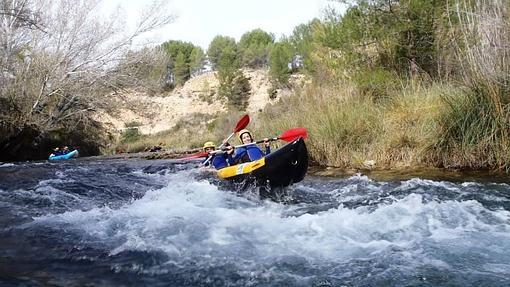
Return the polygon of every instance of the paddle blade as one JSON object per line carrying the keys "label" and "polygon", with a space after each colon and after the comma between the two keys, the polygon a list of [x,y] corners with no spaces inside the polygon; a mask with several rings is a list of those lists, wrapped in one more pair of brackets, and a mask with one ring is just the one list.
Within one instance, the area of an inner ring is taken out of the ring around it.
{"label": "paddle blade", "polygon": [[234,133],[238,132],[243,129],[249,124],[250,120],[249,116],[246,114],[239,120],[234,130]]}
{"label": "paddle blade", "polygon": [[284,132],[278,137],[278,139],[283,140],[289,142],[301,137],[304,139],[306,139],[308,135],[307,134],[307,130],[304,128],[293,128],[295,129],[291,129]]}
{"label": "paddle blade", "polygon": [[205,157],[209,156],[209,153],[207,152],[202,152],[186,157],[177,159],[177,160],[181,160],[182,161],[194,159],[199,158]]}

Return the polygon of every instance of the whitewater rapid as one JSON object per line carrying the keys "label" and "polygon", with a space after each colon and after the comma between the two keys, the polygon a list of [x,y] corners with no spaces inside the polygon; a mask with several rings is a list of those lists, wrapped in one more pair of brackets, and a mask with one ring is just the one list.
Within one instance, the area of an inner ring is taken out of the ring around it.
{"label": "whitewater rapid", "polygon": [[[128,274],[134,284],[174,286],[347,286],[507,286],[510,281],[510,186],[504,183],[456,182],[421,179],[386,181],[374,181],[361,174],[344,178],[309,177],[290,188],[288,198],[282,202],[258,199],[255,189],[242,194],[216,184],[212,174],[194,167],[161,161],[156,163],[128,163],[120,162],[87,162],[41,168],[37,166],[7,166],[0,170],[17,168],[19,173],[38,172],[34,180],[14,186],[0,185],[0,202],[13,213],[4,215],[2,234],[8,238],[21,237],[27,240],[35,240],[42,254],[27,254],[8,244],[2,255],[5,263],[6,254],[18,252],[24,260],[49,263],[44,272],[67,278],[65,269],[56,271],[50,267],[58,260],[67,262],[80,275],[82,263],[100,271],[96,282],[129,284],[116,277]],[[57,284],[77,284],[71,278]]]}

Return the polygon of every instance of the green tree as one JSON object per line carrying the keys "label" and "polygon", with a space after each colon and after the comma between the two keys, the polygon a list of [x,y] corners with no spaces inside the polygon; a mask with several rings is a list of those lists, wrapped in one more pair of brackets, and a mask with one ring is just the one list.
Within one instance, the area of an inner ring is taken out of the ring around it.
{"label": "green tree", "polygon": [[[212,64],[214,69],[218,69],[222,55],[225,50],[229,50],[229,53],[233,53],[233,54],[237,59],[238,48],[235,39],[231,37],[218,35],[213,39],[209,45],[207,52],[208,57]],[[231,57],[232,55],[226,56]]]}
{"label": "green tree", "polygon": [[175,78],[176,84],[179,85],[183,85],[189,77],[190,75],[189,66],[186,62],[186,58],[184,54],[179,52],[173,64],[173,71]]}
{"label": "green tree", "polygon": [[172,61],[173,62],[175,62],[177,57],[180,53],[182,53],[189,64],[189,60],[191,57],[192,52],[195,48],[195,47],[192,43],[174,40],[170,40],[168,41],[163,43],[162,46]]}
{"label": "green tree", "polygon": [[241,70],[237,70],[234,78],[233,85],[232,93],[229,98],[229,104],[235,108],[240,111],[245,111],[247,107],[251,91],[251,86],[248,79]]}
{"label": "green tree", "polygon": [[270,54],[270,71],[269,71],[272,82],[277,83],[278,86],[284,85],[288,84],[289,74],[290,76],[290,71],[288,67],[289,62],[292,60],[293,54],[293,50],[291,44],[286,41],[285,41],[274,44]]}
{"label": "green tree", "polygon": [[356,0],[349,1],[352,5],[343,16],[332,15],[324,24],[324,32],[320,43],[330,48],[338,49],[350,56],[353,62],[362,62],[366,65],[392,70],[400,74],[416,71],[425,72],[432,76],[437,75],[437,64],[439,56],[437,37],[447,21],[447,0],[433,0],[429,1],[421,0]]}
{"label": "green tree", "polygon": [[194,47],[194,48],[191,53],[190,58],[190,68],[191,74],[193,74],[201,70],[204,65],[205,57],[205,55],[201,47]]}
{"label": "green tree", "polygon": [[219,95],[227,98],[228,102],[231,107],[241,111],[246,109],[249,97],[249,93],[251,89],[247,78],[245,77],[240,69],[240,62],[236,51],[231,47],[227,47],[222,52],[218,64],[219,94]]}
{"label": "green tree", "polygon": [[[177,84],[182,84],[190,78],[190,73],[193,68],[197,68],[192,66],[193,64],[198,65],[197,61],[201,48],[197,46],[195,46],[191,43],[181,41],[171,40],[166,42],[161,45],[163,49],[167,54],[170,59],[172,71],[175,75]],[[174,70],[177,69],[178,71]]]}
{"label": "green tree", "polygon": [[268,62],[268,57],[271,45],[274,41],[274,36],[260,29],[256,29],[242,35],[239,44],[239,48],[241,56],[242,61],[242,65],[253,68],[258,68],[266,66]]}
{"label": "green tree", "polygon": [[318,29],[322,24],[318,19],[314,19],[308,23],[299,25],[295,27],[291,35],[288,40],[291,43],[295,50],[295,53],[300,55],[304,58],[305,66],[306,70],[312,71],[313,66],[311,54],[312,54],[314,42],[316,42],[314,35],[318,34],[317,33]]}

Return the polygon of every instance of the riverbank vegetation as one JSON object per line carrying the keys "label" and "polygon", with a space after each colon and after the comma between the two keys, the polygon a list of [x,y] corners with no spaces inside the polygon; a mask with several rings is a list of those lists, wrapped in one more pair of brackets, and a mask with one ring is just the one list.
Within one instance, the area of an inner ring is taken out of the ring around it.
{"label": "riverbank vegetation", "polygon": [[[368,1],[350,1],[350,7],[343,13],[332,10],[322,19],[297,26],[292,34],[277,41],[270,40],[260,43],[268,49],[257,48],[259,61],[250,61],[241,53],[236,59],[230,52],[223,54],[217,51],[232,51],[238,49],[233,39],[218,37],[208,51],[217,68],[222,55],[226,67],[231,68],[231,75],[246,63],[261,63],[269,68],[273,86],[267,96],[273,97],[277,89],[289,87],[289,75],[296,71],[306,74],[310,81],[309,85],[293,87],[294,95],[288,98],[281,98],[279,103],[268,107],[256,116],[256,120],[251,124],[259,137],[276,135],[289,128],[303,126],[310,130],[308,144],[312,160],[319,164],[348,168],[383,168],[431,166],[458,169],[497,169],[508,170],[510,166],[509,140],[509,84],[510,24],[508,6],[504,1],[448,1],[444,0]],[[215,132],[212,128],[208,134],[200,134],[199,138],[213,138],[218,141],[229,132]],[[233,82],[227,84],[233,94]],[[196,136],[187,135],[197,141]]]}
{"label": "riverbank vegetation", "polygon": [[299,51],[309,61],[305,67],[314,84],[297,92],[295,98],[282,101],[280,105],[266,108],[259,129],[270,131],[274,134],[296,125],[308,127],[310,135],[309,145],[312,159],[321,164],[345,167],[370,168],[374,167],[387,168],[402,166],[432,166],[452,168],[489,169],[508,169],[510,164],[509,143],[509,110],[510,72],[508,62],[510,38],[509,6],[503,1],[356,1],[342,16],[331,12],[326,21],[313,21],[297,29],[290,39],[298,47],[313,47]]}

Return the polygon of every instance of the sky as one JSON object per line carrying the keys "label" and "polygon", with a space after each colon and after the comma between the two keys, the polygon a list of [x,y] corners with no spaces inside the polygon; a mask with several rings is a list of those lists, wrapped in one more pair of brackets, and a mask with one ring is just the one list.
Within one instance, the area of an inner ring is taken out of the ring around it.
{"label": "sky", "polygon": [[[241,0],[170,0],[168,6],[169,14],[175,15],[176,19],[166,27],[151,34],[150,39],[155,45],[170,40],[180,40],[192,43],[201,47],[206,50],[213,38],[218,35],[234,37],[238,41],[244,33],[259,28],[267,32],[274,34],[277,39],[284,35],[290,35],[295,26],[306,23],[313,19],[322,17],[324,9],[329,6],[340,7],[337,2],[329,0],[259,0],[255,1]],[[139,12],[147,1],[131,0],[110,0],[109,5],[119,5],[124,9],[128,19],[136,19]]]}

